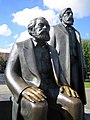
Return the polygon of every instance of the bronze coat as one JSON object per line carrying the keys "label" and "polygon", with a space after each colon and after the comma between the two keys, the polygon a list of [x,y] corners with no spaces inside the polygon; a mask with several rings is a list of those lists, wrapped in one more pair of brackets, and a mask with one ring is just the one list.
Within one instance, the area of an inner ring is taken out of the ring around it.
{"label": "bronze coat", "polygon": [[[59,56],[60,63],[63,71],[63,73],[65,77],[68,82],[69,86],[70,84],[70,56],[69,41],[69,35],[65,27],[61,24],[58,24],[54,26],[53,25],[50,31],[50,38],[51,36],[50,45],[51,45],[56,48],[57,52],[58,52]],[[82,52],[81,39],[79,32],[74,28],[73,28],[75,31],[76,36],[77,48],[78,55],[79,69],[79,81],[76,80],[76,83],[79,84],[79,90],[78,90],[80,94],[79,94],[84,105],[85,103],[86,105],[85,87],[84,89],[84,80],[83,67],[84,69],[83,62],[83,56]]]}

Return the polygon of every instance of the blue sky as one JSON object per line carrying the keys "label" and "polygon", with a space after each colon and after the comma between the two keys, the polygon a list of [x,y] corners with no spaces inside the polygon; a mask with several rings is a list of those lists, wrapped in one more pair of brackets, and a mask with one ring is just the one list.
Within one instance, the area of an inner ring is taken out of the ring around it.
{"label": "blue sky", "polygon": [[0,0],[0,51],[3,52],[10,52],[12,46],[15,41],[21,41],[29,38],[30,37],[27,31],[27,25],[28,25],[30,20],[36,17],[41,16],[45,17],[49,22],[51,26],[56,24],[60,22],[58,16],[61,10],[66,7],[71,7],[73,11],[74,15],[75,22],[74,23],[75,28],[81,33],[81,38],[84,39],[90,39],[90,0],[17,0]]}

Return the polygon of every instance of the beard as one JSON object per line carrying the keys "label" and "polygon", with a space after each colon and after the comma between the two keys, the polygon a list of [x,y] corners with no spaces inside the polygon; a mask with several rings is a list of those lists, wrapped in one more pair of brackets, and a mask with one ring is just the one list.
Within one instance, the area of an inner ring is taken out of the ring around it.
{"label": "beard", "polygon": [[74,21],[74,19],[72,18],[68,18],[67,21],[68,26],[69,25],[73,25]]}
{"label": "beard", "polygon": [[39,34],[37,34],[35,33],[31,35],[35,38],[36,43],[37,42],[45,42],[50,40],[50,36],[48,32],[44,31],[43,31]]}
{"label": "beard", "polygon": [[73,25],[74,21],[73,17],[66,17],[68,18],[63,17],[62,22],[67,25]]}

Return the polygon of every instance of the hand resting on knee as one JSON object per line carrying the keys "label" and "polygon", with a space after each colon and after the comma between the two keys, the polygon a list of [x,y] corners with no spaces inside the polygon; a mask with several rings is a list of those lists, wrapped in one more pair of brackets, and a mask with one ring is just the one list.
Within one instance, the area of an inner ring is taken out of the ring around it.
{"label": "hand resting on knee", "polygon": [[26,89],[22,92],[22,96],[31,102],[38,102],[43,101],[47,98],[46,97],[43,92],[44,91],[36,87],[30,87]]}
{"label": "hand resting on knee", "polygon": [[75,91],[69,87],[67,86],[61,86],[60,88],[60,92],[63,93],[65,92],[69,97],[79,97],[79,96],[76,91]]}

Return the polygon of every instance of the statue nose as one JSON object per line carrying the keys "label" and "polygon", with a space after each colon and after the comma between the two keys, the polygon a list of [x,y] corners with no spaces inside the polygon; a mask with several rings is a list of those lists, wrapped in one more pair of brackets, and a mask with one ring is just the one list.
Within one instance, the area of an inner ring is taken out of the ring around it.
{"label": "statue nose", "polygon": [[73,16],[72,12],[71,14],[70,12],[70,16]]}

